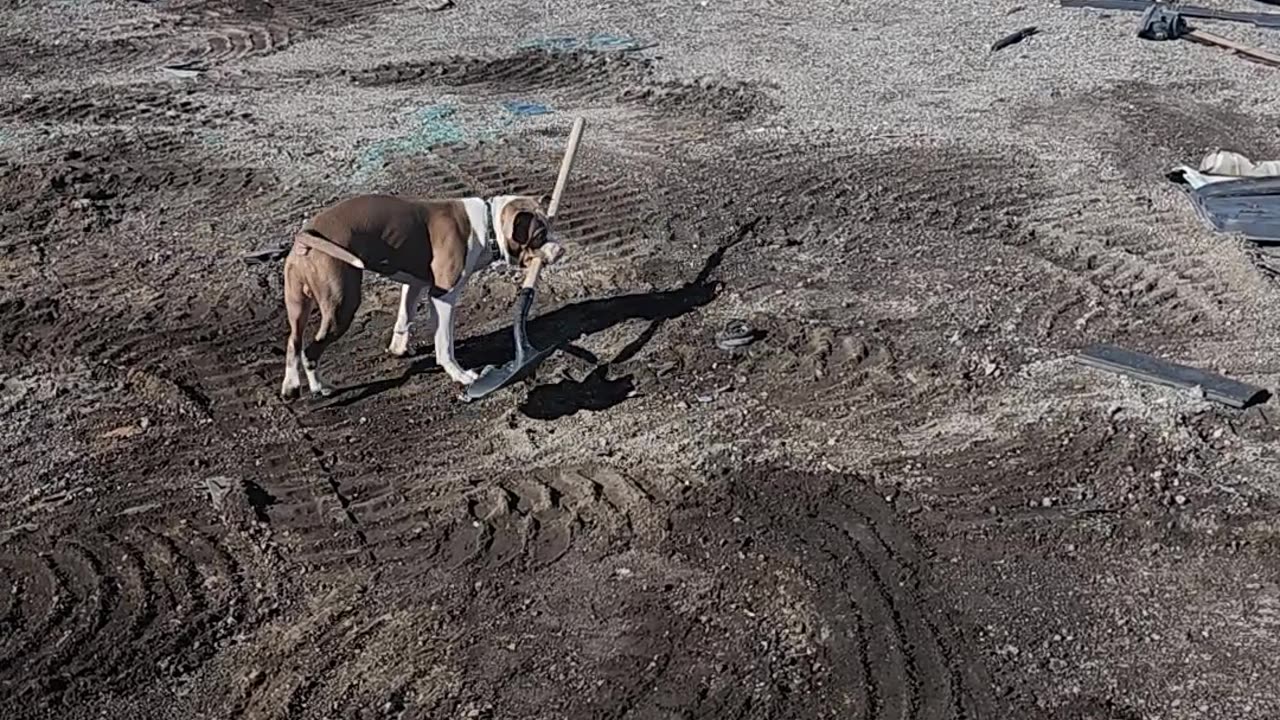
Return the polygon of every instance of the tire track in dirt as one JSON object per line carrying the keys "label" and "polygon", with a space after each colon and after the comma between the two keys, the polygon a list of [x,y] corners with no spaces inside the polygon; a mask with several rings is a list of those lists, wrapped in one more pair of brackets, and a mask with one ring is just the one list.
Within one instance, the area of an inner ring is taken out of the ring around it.
{"label": "tire track in dirt", "polygon": [[[678,708],[694,716],[799,718],[845,716],[873,719],[973,719],[996,716],[987,679],[930,576],[928,558],[879,497],[855,479],[748,470],[710,488],[658,497],[652,484],[597,465],[543,469],[489,480],[435,509],[438,551],[398,546],[418,574],[383,573],[377,582],[317,599],[311,612],[265,636],[251,664],[255,669],[233,694],[231,717],[263,717],[285,707],[293,717],[357,716],[389,707],[410,717],[460,716],[484,707],[494,716],[626,717],[645,708]],[[370,535],[376,553],[406,536],[387,515]],[[538,660],[546,647],[558,647],[563,660],[549,666]],[[367,501],[360,511],[372,518],[374,501],[404,507],[405,497]],[[451,537],[445,528],[466,527],[464,538]]]}
{"label": "tire track in dirt", "polygon": [[232,718],[253,718],[276,717],[282,712],[291,717],[312,717],[316,714],[311,702],[318,690],[336,688],[339,698],[346,693],[350,685],[336,682],[335,676],[352,655],[358,655],[368,648],[385,622],[385,616],[372,618],[360,613],[359,601],[363,592],[358,589],[352,597],[344,597],[338,593],[331,594],[317,610],[285,631],[281,637],[274,638],[258,662],[259,666],[235,693],[227,715]]}
{"label": "tire track in dirt", "polygon": [[[809,146],[787,141],[749,140],[698,163],[698,176],[718,171],[741,178],[738,186],[719,189],[720,199],[753,198],[767,222],[762,230],[784,240],[783,246],[803,246],[808,260],[830,263],[829,253],[840,252],[839,268],[871,273],[888,257],[922,263],[920,273],[942,263],[971,265],[982,260],[982,243],[1016,232],[1036,197],[1023,175],[1009,172],[1009,161],[1001,155],[957,146],[922,147],[885,144],[863,146],[817,136]],[[762,193],[762,188],[796,188],[786,193]],[[819,166],[812,163],[815,156],[824,158]],[[955,167],[966,168],[958,177]]]}
{"label": "tire track in dirt", "polygon": [[[196,138],[185,132],[148,131],[131,139],[116,135],[59,152],[57,157],[47,162],[9,166],[13,180],[11,200],[5,203],[3,221],[8,228],[44,228],[38,246],[50,251],[61,244],[48,238],[75,232],[90,234],[110,227],[162,203],[171,222],[190,210],[212,215],[240,204],[242,197],[251,196],[276,184],[275,174],[266,170],[212,162],[208,152],[200,149]],[[96,257],[92,262],[59,261],[57,271],[69,283],[93,283],[94,277],[80,277],[80,273],[101,275],[102,268]],[[117,242],[102,249],[112,251],[114,261],[123,262]],[[174,254],[184,249],[152,246],[154,252]]]}
{"label": "tire track in dirt", "polygon": [[788,377],[794,379],[784,386],[769,389],[767,403],[774,406],[800,404],[824,409],[825,416],[834,419],[864,412],[877,399],[881,399],[886,383],[899,382],[904,371],[897,358],[894,339],[864,329],[811,321],[803,325],[773,320],[756,324],[756,330],[766,332],[762,343],[766,350],[747,354],[734,362],[735,373],[748,377]]}
{"label": "tire track in dirt", "polygon": [[664,116],[678,116],[687,122],[719,125],[773,112],[779,105],[759,88],[747,82],[728,83],[708,78],[686,81],[657,79],[652,59],[597,51],[550,52],[543,50],[523,50],[509,55],[492,57],[458,56],[431,61],[391,63],[348,74],[353,85],[368,87],[398,86],[408,84],[456,88],[481,87],[487,94],[518,95],[533,93],[549,95],[559,107],[571,109],[607,105],[629,106]]}
{"label": "tire track in dirt", "polygon": [[582,466],[535,471],[518,475],[507,474],[452,497],[412,500],[404,490],[372,494],[353,507],[365,527],[375,556],[381,561],[418,565],[417,573],[436,566],[455,569],[465,566],[500,567],[515,563],[537,567],[556,562],[572,549],[597,554],[636,542],[654,542],[664,531],[661,505],[650,492],[630,478],[604,467]]}
{"label": "tire track in dirt", "polygon": [[153,130],[162,125],[190,125],[215,126],[235,120],[245,120],[251,117],[248,113],[238,113],[232,110],[210,108],[194,88],[177,89],[162,85],[134,85],[130,86],[102,86],[76,90],[24,95],[19,99],[0,104],[0,118],[19,122],[122,126],[145,125]]}
{"label": "tire track in dirt", "polygon": [[[216,457],[220,473],[261,480],[262,502],[280,506],[256,508],[263,516],[303,517],[289,525],[309,528],[300,545],[334,549],[347,557],[358,552],[363,541],[358,525],[345,507],[350,504],[330,472],[331,459],[323,449],[336,447],[347,418],[331,414],[318,424],[301,422],[296,412],[280,405],[276,392],[282,359],[277,356],[284,326],[282,301],[261,297],[262,287],[245,296],[243,289],[231,285],[212,295],[200,292],[192,304],[172,303],[149,321],[132,323],[128,332],[115,334],[96,333],[96,318],[80,316],[78,327],[67,322],[59,301],[32,304],[19,301],[0,327],[7,348],[32,356],[85,355],[121,368],[130,368],[130,377],[145,377],[150,388],[195,408],[207,424],[200,426],[208,441],[184,449],[171,460],[203,467]],[[208,440],[234,451],[211,451]],[[292,558],[306,564],[307,555]],[[296,537],[286,545],[299,545]]]}
{"label": "tire track in dirt", "polygon": [[[235,701],[232,717],[261,717],[282,706],[299,717],[314,717],[318,708],[330,708],[350,716],[364,708],[403,703],[417,680],[436,671],[427,655],[451,653],[452,642],[414,650],[416,661],[373,676],[362,669],[411,652],[402,645],[423,632],[459,634],[461,630],[448,630],[442,618],[464,612],[473,598],[446,590],[469,577],[484,578],[500,573],[544,575],[565,556],[601,558],[637,545],[654,546],[665,534],[663,502],[634,479],[604,466],[584,465],[501,475],[465,492],[433,499],[424,480],[402,483],[404,490],[362,499],[352,507],[366,531],[374,561],[381,591],[334,597],[266,647],[257,664],[261,671]],[[273,526],[285,526],[287,519],[272,517]],[[386,589],[404,587],[409,595]],[[429,609],[422,599],[433,598]]]}
{"label": "tire track in dirt", "polygon": [[177,55],[184,62],[200,62],[212,65],[219,65],[250,57],[258,57],[278,52],[322,30],[349,26],[391,10],[398,4],[398,0],[286,0],[282,2],[265,2],[261,0],[178,0],[163,5],[163,11],[178,18],[179,25],[202,30],[203,41]]}
{"label": "tire track in dirt", "polygon": [[[281,362],[272,351],[280,344],[283,308],[272,303],[228,322],[216,310],[196,325],[184,343],[173,335],[144,336],[128,350],[133,358],[116,360],[131,367],[147,362],[157,342],[172,343],[164,356],[165,366],[182,368],[183,382],[197,389],[224,441],[249,455],[224,469],[237,476],[251,479],[262,490],[256,512],[287,536],[282,544],[290,549],[289,558],[307,567],[351,563],[367,552],[365,533],[351,507],[349,491],[333,471],[333,453],[342,446],[348,418],[340,414],[323,415],[319,421],[306,421],[295,408],[280,404],[277,392]],[[217,328],[215,337],[209,337],[209,328]],[[256,430],[250,434],[241,432],[248,427]]]}
{"label": "tire track in dirt", "polygon": [[[157,64],[209,68],[273,54],[291,47],[324,31],[356,25],[395,8],[399,0],[334,0],[266,2],[259,0],[170,0],[147,3],[146,7],[126,15],[104,14],[75,33],[85,46],[72,54],[98,67],[115,68],[153,67]],[[357,30],[346,41],[355,42],[368,34]]]}
{"label": "tire track in dirt", "polygon": [[[928,499],[931,510],[944,514],[953,527],[1014,527],[1025,522],[1047,530],[1052,522],[1115,512],[1155,493],[1166,504],[1171,503],[1178,480],[1177,469],[1189,460],[1173,456],[1163,441],[1150,435],[1146,428],[1119,415],[1095,413],[1081,416],[1072,425],[1051,431],[1031,429],[1012,438],[972,443],[955,451],[930,457],[904,460],[905,467],[889,466],[897,473],[910,478],[910,484]],[[1153,477],[1143,477],[1133,471],[1135,467],[1160,467]]]}
{"label": "tire track in dirt", "polygon": [[[271,171],[209,162],[208,153],[197,152],[182,133],[145,133],[132,142],[113,135],[85,146],[62,151],[45,163],[12,166],[9,200],[0,205],[0,227],[19,230],[5,249],[16,285],[31,287],[13,310],[0,319],[0,334],[7,338],[5,349],[31,357],[66,353],[135,359],[165,348],[173,340],[164,334],[179,331],[193,337],[212,330],[191,320],[222,299],[240,307],[243,297],[211,298],[208,285],[217,275],[191,275],[193,268],[209,268],[217,259],[204,242],[192,242],[191,234],[218,232],[212,223],[230,213],[229,225],[245,221],[229,211],[244,207],[246,196],[258,202],[278,191],[276,177]],[[104,313],[117,314],[123,326],[113,336],[94,331],[90,326]],[[134,280],[129,292],[123,292],[108,270],[130,273]],[[80,287],[80,293],[39,299],[50,287]],[[156,288],[169,287],[181,277],[180,291],[163,294]],[[181,236],[175,241],[166,223],[180,224]],[[65,238],[76,237],[74,257]],[[130,230],[128,239],[119,237],[121,226]],[[161,217],[153,211],[157,206],[166,209]]]}
{"label": "tire track in dirt", "polygon": [[1136,204],[1119,221],[1110,209],[1103,215],[1091,209],[1116,200],[1111,194],[1064,196],[1048,201],[1027,219],[1034,230],[1031,241],[1022,246],[1060,270],[1087,283],[1081,294],[1096,294],[1098,300],[1139,311],[1143,317],[1166,328],[1208,325],[1220,316],[1223,308],[1242,301],[1224,278],[1212,268],[1212,259],[1164,247],[1149,228],[1160,226],[1156,210]]}
{"label": "tire track in dirt", "polygon": [[[1264,147],[1272,141],[1254,117],[1213,99],[1215,91],[1193,80],[1161,88],[1144,81],[1123,81],[1083,94],[1071,94],[1050,101],[1029,103],[1021,109],[1021,119],[1028,129],[1072,138],[1079,143],[1100,148],[1096,163],[1105,167],[1110,179],[1090,190],[1048,193],[1026,220],[1031,231],[1024,245],[1028,252],[1057,269],[1061,283],[1079,286],[1079,295],[1089,303],[1064,311],[1091,323],[1094,313],[1140,317],[1166,331],[1191,329],[1201,333],[1221,319],[1226,308],[1252,302],[1222,269],[1221,261],[1193,242],[1182,241],[1161,230],[1171,224],[1150,185],[1177,163],[1196,164],[1202,154],[1230,136],[1239,146]],[[1122,330],[1142,329],[1137,323],[1116,319]],[[1044,163],[1046,171],[1066,172],[1076,170]],[[1099,170],[1092,166],[1082,171],[1093,179]]]}
{"label": "tire track in dirt", "polygon": [[[766,207],[766,218],[806,218],[800,223],[770,220],[763,232],[776,237],[783,248],[802,247],[798,262],[813,263],[819,272],[836,266],[856,281],[862,273],[876,278],[889,259],[914,266],[918,275],[944,269],[959,270],[1001,286],[1004,292],[985,298],[964,298],[965,304],[982,305],[999,329],[1016,336],[1059,345],[1138,326],[1133,318],[1154,318],[1161,328],[1203,325],[1220,315],[1221,309],[1241,300],[1207,258],[1168,248],[1149,228],[1160,225],[1155,208],[1139,199],[1119,221],[1110,209],[1104,216],[1094,209],[1113,207],[1115,192],[1048,196],[1033,185],[1030,173],[1009,170],[1017,165],[1011,158],[954,147],[871,150],[827,142],[817,139],[815,150],[828,159],[820,169],[796,165],[803,154],[788,144],[738,150],[740,155],[759,159],[755,173],[761,186],[796,187],[796,191]],[[907,275],[891,284],[905,297],[919,297],[924,287]],[[963,177],[956,178],[956,167],[966,168]],[[734,159],[715,160],[731,167]],[[1009,270],[996,263],[1002,256]]]}
{"label": "tire track in dirt", "polygon": [[[796,607],[822,607],[822,613],[807,626],[812,644],[798,670],[791,667],[792,681],[800,685],[774,708],[773,717],[816,717],[840,705],[867,718],[985,718],[992,708],[989,686],[928,577],[927,560],[911,536],[880,498],[854,478],[824,478],[784,472],[749,472],[735,478],[718,512],[700,520],[700,532],[712,537],[727,515],[739,554],[745,551],[750,574],[757,578],[786,576],[785,569],[807,579],[812,593],[802,598],[789,596]],[[810,701],[804,682],[818,680],[826,691],[818,702]],[[744,573],[744,562],[730,560],[726,575]],[[826,668],[814,678],[803,678],[804,666]],[[678,537],[684,525],[679,517],[672,520]],[[839,705],[834,702],[841,692],[849,693]],[[693,513],[683,519],[689,523],[699,516]],[[774,660],[767,652],[760,662]]]}
{"label": "tire track in dirt", "polygon": [[8,590],[2,601],[4,634],[0,641],[0,683],[8,702],[20,703],[33,714],[103,693],[124,693],[156,678],[190,672],[211,657],[231,636],[251,631],[263,617],[257,591],[252,589],[251,571],[237,557],[238,550],[223,531],[193,516],[189,499],[180,491],[163,492],[151,487],[113,496],[107,505],[99,501],[92,523],[67,511],[40,517],[37,530],[0,543],[0,565]]}

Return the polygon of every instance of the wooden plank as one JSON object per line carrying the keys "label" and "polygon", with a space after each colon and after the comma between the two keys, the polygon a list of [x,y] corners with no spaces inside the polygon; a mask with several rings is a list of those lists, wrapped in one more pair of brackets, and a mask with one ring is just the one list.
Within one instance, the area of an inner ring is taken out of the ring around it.
{"label": "wooden plank", "polygon": [[1117,346],[1104,344],[1091,346],[1076,357],[1077,362],[1095,368],[1128,376],[1143,381],[1182,389],[1201,388],[1207,399],[1237,408],[1243,408],[1267,400],[1271,395],[1266,389],[1207,372],[1188,366],[1170,362],[1153,356],[1128,350]]}
{"label": "wooden plank", "polygon": [[1185,33],[1183,37],[1189,38],[1204,44],[1227,49],[1239,55],[1271,66],[1280,67],[1280,55],[1241,44],[1228,38],[1204,31],[1193,29]]}

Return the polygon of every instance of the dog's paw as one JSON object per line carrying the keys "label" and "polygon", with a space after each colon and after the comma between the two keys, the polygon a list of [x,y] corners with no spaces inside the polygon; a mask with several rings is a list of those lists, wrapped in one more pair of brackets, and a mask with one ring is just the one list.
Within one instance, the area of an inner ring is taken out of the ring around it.
{"label": "dog's paw", "polygon": [[394,336],[386,351],[393,356],[401,358],[409,356],[411,352],[408,340],[408,335],[401,336]]}
{"label": "dog's paw", "polygon": [[312,389],[312,394],[319,397],[326,398],[331,397],[335,391],[333,387],[328,385],[323,385]]}
{"label": "dog's paw", "polygon": [[300,386],[295,384],[286,383],[282,385],[280,392],[280,397],[286,401],[290,401],[299,397],[300,393]]}
{"label": "dog's paw", "polygon": [[450,377],[456,382],[464,386],[470,385],[478,379],[479,375],[473,371],[468,370],[450,371],[449,373]]}

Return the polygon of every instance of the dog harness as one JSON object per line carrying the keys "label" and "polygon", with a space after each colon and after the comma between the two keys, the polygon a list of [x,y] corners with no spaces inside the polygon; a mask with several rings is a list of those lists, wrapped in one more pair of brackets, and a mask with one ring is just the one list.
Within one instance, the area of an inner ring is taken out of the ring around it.
{"label": "dog harness", "polygon": [[484,198],[485,212],[489,227],[486,240],[488,250],[492,259],[496,260],[500,258],[506,261],[506,256],[502,251],[499,238],[498,218],[495,217],[494,209],[490,198]]}

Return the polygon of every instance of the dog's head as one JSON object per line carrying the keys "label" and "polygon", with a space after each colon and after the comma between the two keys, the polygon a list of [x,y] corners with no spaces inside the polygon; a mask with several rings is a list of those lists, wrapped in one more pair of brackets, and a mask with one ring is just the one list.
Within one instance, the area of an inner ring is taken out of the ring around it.
{"label": "dog's head", "polygon": [[554,262],[562,252],[559,244],[553,241],[546,209],[549,197],[545,195],[540,197],[524,196],[500,196],[492,201],[494,216],[493,220],[499,248],[504,260],[524,268],[535,258],[541,257],[547,264]]}

